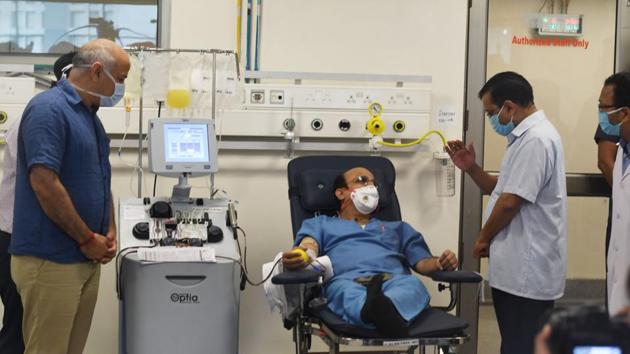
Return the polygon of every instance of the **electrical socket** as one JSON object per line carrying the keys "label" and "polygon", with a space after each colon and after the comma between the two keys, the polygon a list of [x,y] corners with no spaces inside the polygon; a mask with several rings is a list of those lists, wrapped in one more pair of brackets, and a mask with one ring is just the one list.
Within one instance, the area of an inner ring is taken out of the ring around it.
{"label": "electrical socket", "polygon": [[270,103],[273,104],[283,104],[285,95],[283,90],[271,90],[270,93]]}

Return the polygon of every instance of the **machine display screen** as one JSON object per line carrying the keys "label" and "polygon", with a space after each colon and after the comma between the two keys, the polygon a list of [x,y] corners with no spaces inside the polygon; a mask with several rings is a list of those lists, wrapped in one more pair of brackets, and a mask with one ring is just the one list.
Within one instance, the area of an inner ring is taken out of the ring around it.
{"label": "machine display screen", "polygon": [[621,348],[617,347],[607,346],[578,346],[573,349],[573,354],[622,354]]}
{"label": "machine display screen", "polygon": [[545,15],[540,15],[538,26],[539,35],[548,35],[555,36],[559,35],[566,36],[579,36],[582,34],[583,18],[580,14],[575,16],[569,15],[543,14]]}
{"label": "machine display screen", "polygon": [[164,124],[164,128],[165,158],[166,162],[180,162],[184,163],[188,162],[192,163],[209,162],[208,137],[208,129],[206,124],[186,124],[175,123],[171,124]]}

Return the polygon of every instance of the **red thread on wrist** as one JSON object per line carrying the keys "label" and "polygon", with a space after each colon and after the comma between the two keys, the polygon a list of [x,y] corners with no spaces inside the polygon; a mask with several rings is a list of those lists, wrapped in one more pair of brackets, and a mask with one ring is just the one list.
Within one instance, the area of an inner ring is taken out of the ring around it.
{"label": "red thread on wrist", "polygon": [[96,236],[95,233],[91,233],[89,236],[89,238],[78,243],[79,248],[81,248],[85,246],[94,240],[95,240]]}

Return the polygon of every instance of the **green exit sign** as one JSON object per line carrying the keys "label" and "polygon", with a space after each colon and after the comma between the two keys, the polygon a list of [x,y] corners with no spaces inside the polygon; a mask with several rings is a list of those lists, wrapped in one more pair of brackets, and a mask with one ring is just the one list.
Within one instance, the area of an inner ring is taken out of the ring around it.
{"label": "green exit sign", "polygon": [[583,15],[571,15],[549,14],[540,14],[538,18],[538,34],[544,36],[582,36]]}

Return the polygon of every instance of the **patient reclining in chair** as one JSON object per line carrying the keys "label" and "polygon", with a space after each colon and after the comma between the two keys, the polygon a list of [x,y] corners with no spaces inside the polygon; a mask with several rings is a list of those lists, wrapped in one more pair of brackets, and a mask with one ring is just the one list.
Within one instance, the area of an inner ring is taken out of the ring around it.
{"label": "patient reclining in chair", "polygon": [[[379,197],[373,174],[365,168],[359,167],[348,170],[336,178],[334,188],[340,205],[337,217],[319,216],[304,220],[295,240],[295,248],[283,254],[283,266],[292,270],[304,268],[314,257],[326,255],[330,258],[335,276],[325,284],[325,294],[330,309],[349,323],[367,328],[375,328],[382,334],[393,337],[401,337],[407,333],[408,326],[429,304],[429,293],[420,280],[409,271],[409,264],[420,274],[427,275],[440,270],[454,270],[459,266],[455,254],[449,250],[444,251],[440,257],[433,257],[421,234],[403,221],[383,221],[370,216],[377,209]],[[308,261],[297,251],[297,247],[305,250],[310,256]]]}

